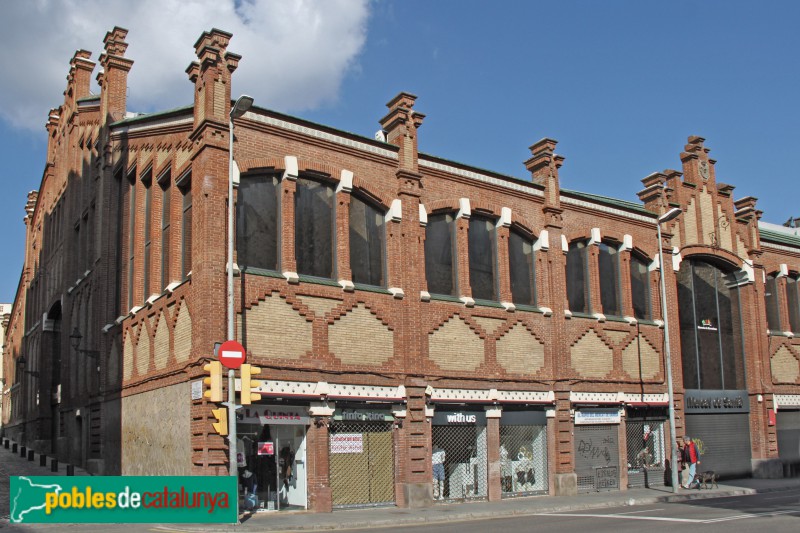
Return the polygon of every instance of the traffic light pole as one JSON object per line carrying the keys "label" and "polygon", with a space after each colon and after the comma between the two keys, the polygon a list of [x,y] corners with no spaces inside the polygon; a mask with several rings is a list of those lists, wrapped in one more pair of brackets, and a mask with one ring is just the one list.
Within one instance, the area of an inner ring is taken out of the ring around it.
{"label": "traffic light pole", "polygon": [[[234,369],[228,369],[228,414],[229,436],[229,453],[230,475],[234,476],[238,476],[237,445],[236,403],[235,394],[235,380]],[[238,506],[238,497],[237,504]]]}

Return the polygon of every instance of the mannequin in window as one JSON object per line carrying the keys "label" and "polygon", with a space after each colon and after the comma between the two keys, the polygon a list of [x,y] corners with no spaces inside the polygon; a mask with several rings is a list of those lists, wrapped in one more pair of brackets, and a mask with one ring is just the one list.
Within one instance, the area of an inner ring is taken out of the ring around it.
{"label": "mannequin in window", "polygon": [[434,446],[432,452],[433,489],[433,495],[434,499],[442,499],[443,497],[445,473],[444,463],[446,458],[446,452],[441,448]]}

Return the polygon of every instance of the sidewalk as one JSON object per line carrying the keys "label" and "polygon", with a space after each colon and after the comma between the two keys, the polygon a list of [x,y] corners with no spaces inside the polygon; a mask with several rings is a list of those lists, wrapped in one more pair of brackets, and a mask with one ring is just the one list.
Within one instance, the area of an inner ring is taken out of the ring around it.
{"label": "sidewalk", "polygon": [[631,505],[644,505],[665,502],[674,502],[800,489],[800,478],[782,479],[752,479],[730,480],[711,490],[684,490],[674,495],[668,487],[584,494],[570,497],[543,496],[505,499],[499,502],[482,501],[467,503],[437,504],[427,508],[403,509],[392,507],[374,508],[334,511],[333,513],[279,512],[259,513],[243,517],[241,526],[202,527],[198,526],[181,526],[182,531],[301,531],[366,528],[423,524],[530,515],[546,513],[575,511]]}

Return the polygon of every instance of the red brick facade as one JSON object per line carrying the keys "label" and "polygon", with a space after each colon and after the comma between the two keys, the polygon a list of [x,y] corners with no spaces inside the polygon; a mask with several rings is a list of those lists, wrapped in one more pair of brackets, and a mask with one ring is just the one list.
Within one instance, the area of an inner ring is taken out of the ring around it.
{"label": "red brick facade", "polygon": [[[779,456],[776,431],[768,418],[779,394],[784,406],[800,406],[800,343],[792,333],[767,335],[763,274],[780,273],[781,315],[787,317],[786,279],[800,272],[800,239],[774,232],[762,238],[754,198],[733,201],[732,187],[718,182],[703,139],[692,136],[680,156],[682,168],[645,177],[641,205],[560,189],[558,172],[565,159],[554,153],[556,142],[546,138],[531,146],[530,179],[520,180],[419,153],[424,115],[414,109],[415,96],[400,92],[381,121],[387,141],[367,139],[256,107],[236,122],[234,157],[243,176],[265,171],[280,176],[279,267],[274,273],[245,268],[234,280],[237,337],[247,346],[249,362],[264,368],[264,403],[297,400],[315,417],[306,434],[308,507],[323,512],[334,505],[330,476],[329,425],[334,403],[380,401],[393,411],[394,502],[402,507],[431,501],[431,413],[462,404],[497,410],[522,405],[546,412],[548,493],[573,492],[576,468],[574,411],[588,405],[624,408],[647,403],[663,407],[666,392],[659,273],[665,274],[672,351],[677,433],[684,434],[684,394],[676,269],[692,258],[709,260],[747,277],[740,287],[753,473],[762,476]],[[116,27],[105,39],[99,97],[89,95],[90,53],[79,50],[73,59],[64,104],[50,113],[48,158],[38,195],[32,193],[26,221],[26,259],[8,330],[4,416],[5,432],[33,447],[101,473],[134,473],[157,452],[135,437],[161,423],[157,404],[149,414],[130,410],[137,395],[176,390],[174,417],[185,417],[164,440],[179,464],[168,473],[227,473],[227,441],[212,431],[211,403],[188,396],[189,383],[199,380],[215,343],[225,339],[229,84],[240,57],[227,51],[231,35],[215,29],[202,35],[195,45],[198,61],[186,70],[196,90],[193,106],[153,115],[125,117],[126,76],[133,62],[125,57],[127,31]],[[297,176],[333,184],[335,192],[335,276],[327,281],[296,275],[294,213]],[[348,220],[352,193],[386,211],[386,287],[352,286]],[[427,218],[443,211],[456,215],[457,296],[430,295],[426,281],[424,248]],[[498,301],[473,301],[469,277],[469,219],[476,215],[496,221]],[[508,243],[512,229],[535,237],[536,307],[512,304]],[[652,263],[657,257],[656,217],[677,206],[684,214],[663,226],[665,267],[649,269],[652,321],[635,320],[629,271],[631,253]],[[568,311],[565,273],[567,244],[577,239],[587,239],[590,314]],[[622,313],[616,317],[602,308],[597,246],[603,239],[618,246]],[[487,418],[488,499],[501,498],[500,418]],[[38,377],[15,371],[15,360],[23,353]],[[625,465],[625,416],[618,425],[620,465]],[[191,228],[186,224],[184,196],[191,191]],[[77,350],[70,345],[76,327],[84,336]],[[622,467],[618,484],[624,488],[629,478]],[[191,274],[183,276],[187,259],[191,248]]]}

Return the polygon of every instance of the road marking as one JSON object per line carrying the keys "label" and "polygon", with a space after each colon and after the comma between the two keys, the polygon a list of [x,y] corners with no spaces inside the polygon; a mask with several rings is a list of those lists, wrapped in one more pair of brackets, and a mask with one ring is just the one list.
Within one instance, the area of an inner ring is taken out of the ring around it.
{"label": "road marking", "polygon": [[789,514],[800,513],[800,510],[794,509],[796,510],[771,511],[771,512],[756,513],[726,517],[716,519],[712,519],[701,521],[704,523],[712,523],[752,518],[761,517],[765,517],[782,515]]}
{"label": "road marking", "polygon": [[662,508],[658,509],[650,509],[635,511],[626,512],[622,513],[616,513],[619,515],[625,515],[641,513],[648,512],[662,511],[665,509]]}
{"label": "road marking", "polygon": [[696,519],[689,519],[662,517],[635,516],[619,514],[591,514],[569,513],[543,513],[540,515],[549,516],[580,517],[607,518],[614,518],[634,520],[643,520],[662,521],[673,522],[696,523],[703,522]]}

